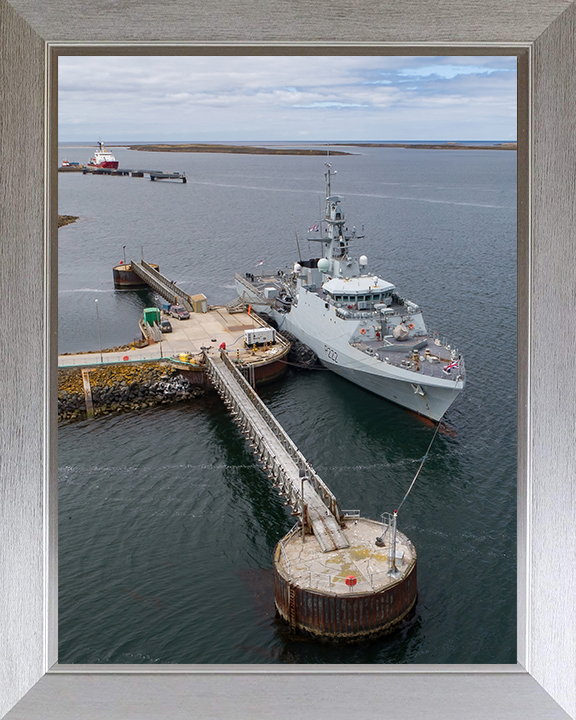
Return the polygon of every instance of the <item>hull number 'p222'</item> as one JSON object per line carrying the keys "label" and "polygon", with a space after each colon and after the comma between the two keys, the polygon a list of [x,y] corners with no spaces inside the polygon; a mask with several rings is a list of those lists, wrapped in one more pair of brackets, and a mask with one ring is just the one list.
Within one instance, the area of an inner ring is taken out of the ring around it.
{"label": "hull number 'p222'", "polygon": [[326,356],[328,359],[335,363],[338,363],[338,356],[337,352],[333,349],[326,345],[325,344],[324,348]]}

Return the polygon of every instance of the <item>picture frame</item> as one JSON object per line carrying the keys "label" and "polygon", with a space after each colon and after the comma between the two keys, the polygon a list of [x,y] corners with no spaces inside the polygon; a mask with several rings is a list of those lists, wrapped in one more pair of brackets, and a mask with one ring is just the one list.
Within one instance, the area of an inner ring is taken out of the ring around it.
{"label": "picture frame", "polygon": [[[12,720],[92,718],[287,717],[304,710],[318,718],[349,717],[351,712],[372,718],[392,709],[399,717],[455,718],[576,718],[576,615],[574,611],[576,538],[572,529],[576,500],[572,486],[576,416],[571,355],[576,340],[570,310],[576,272],[574,263],[576,164],[575,135],[576,7],[566,0],[543,4],[467,0],[456,7],[425,1],[336,4],[317,0],[297,8],[273,3],[229,6],[220,0],[207,5],[176,0],[169,5],[143,0],[135,12],[128,3],[58,0],[46,5],[34,0],[0,0],[0,95],[4,101],[0,129],[0,189],[2,362],[0,572],[1,578],[0,715]],[[518,666],[364,666],[360,667],[134,666],[57,666],[57,517],[56,319],[57,249],[56,226],[56,65],[59,52],[180,53],[183,46],[196,53],[345,53],[446,54],[453,53],[518,54],[521,76],[519,102],[527,107],[519,131],[519,346],[518,431]],[[551,308],[554,314],[554,348],[551,352]],[[26,309],[26,333],[21,326]]]}

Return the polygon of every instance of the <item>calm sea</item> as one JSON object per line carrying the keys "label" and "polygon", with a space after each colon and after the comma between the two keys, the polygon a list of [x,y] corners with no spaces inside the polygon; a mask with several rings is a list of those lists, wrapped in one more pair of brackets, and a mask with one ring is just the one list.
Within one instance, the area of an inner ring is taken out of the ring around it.
{"label": "calm sea", "polygon": [[[195,402],[61,426],[59,433],[59,659],[60,663],[516,663],[516,152],[479,150],[417,150],[361,148],[352,156],[333,157],[333,192],[343,195],[349,225],[365,226],[366,237],[357,251],[368,255],[370,271],[394,283],[401,294],[422,306],[428,326],[451,339],[466,358],[467,386],[445,416],[447,431],[438,434],[425,466],[399,517],[399,526],[417,548],[419,597],[415,615],[399,631],[383,639],[355,645],[335,645],[290,636],[274,615],[271,552],[293,522],[215,393]],[[113,290],[112,267],[125,257],[159,263],[161,271],[191,293],[204,293],[212,305],[234,299],[233,272],[253,271],[262,259],[267,270],[293,263],[297,256],[295,229],[300,239],[320,217],[325,158],[212,154],[147,153],[113,149],[121,167],[186,171],[188,184],[151,182],[147,179],[59,174],[59,213],[81,216],[79,221],[59,231],[59,352],[99,349],[95,303],[97,298],[103,346],[109,347],[138,337],[138,316],[156,297],[151,293],[118,293]],[[290,372],[281,380],[260,390],[261,396],[345,508],[360,508],[364,516],[376,519],[399,505],[432,438],[433,428],[415,416],[326,371]],[[60,158],[86,163],[93,147],[61,147]]]}

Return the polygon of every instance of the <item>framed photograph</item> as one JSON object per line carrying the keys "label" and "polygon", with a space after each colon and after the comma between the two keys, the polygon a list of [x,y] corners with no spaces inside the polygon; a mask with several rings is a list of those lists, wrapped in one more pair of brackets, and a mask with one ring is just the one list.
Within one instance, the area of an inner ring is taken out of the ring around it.
{"label": "framed photograph", "polygon": [[[137,664],[514,664],[516,660],[516,434],[517,56],[323,55],[318,56],[60,56],[59,61],[59,218],[82,216],[59,230],[58,342],[59,394],[59,664]],[[327,486],[319,521],[313,518],[305,562],[287,557],[302,550],[301,534],[296,534],[302,485],[295,459]],[[232,372],[231,415],[208,381],[226,368],[256,371],[257,396]],[[396,530],[408,539],[396,569],[388,568],[387,543],[374,543],[397,507]],[[168,318],[168,332],[133,343],[141,317]],[[86,403],[82,377],[90,371],[93,420],[83,418]],[[378,620],[371,603],[386,602],[388,591],[400,600]],[[335,512],[344,529],[333,519],[328,542],[312,550],[326,535],[326,514]],[[147,261],[161,267],[144,282],[130,274],[148,269]],[[291,461],[276,442],[286,431],[291,440]],[[292,610],[285,606],[283,584],[294,582]],[[262,448],[255,458],[238,425]],[[169,305],[176,291],[188,305],[180,312]],[[249,421],[253,410],[266,421],[266,433]],[[459,640],[464,625],[477,640],[469,646]],[[308,596],[322,606],[312,618],[306,610]],[[179,143],[193,122],[194,142]],[[164,179],[153,168],[180,168]],[[192,304],[198,295],[207,298],[204,312]],[[275,602],[294,627],[275,616]],[[106,144],[84,140],[101,132]],[[220,366],[220,345],[231,364]],[[356,642],[325,642],[336,635]],[[396,624],[394,637],[381,632]]]}
{"label": "framed photograph", "polygon": [[[573,104],[573,4],[560,2],[553,10],[518,7],[512,24],[498,9],[471,2],[466,19],[438,18],[432,6],[410,5],[399,14],[390,6],[388,27],[375,28],[369,6],[355,8],[355,26],[361,28],[362,45],[346,45],[346,54],[378,54],[392,45],[404,54],[485,54],[518,54],[520,71],[519,108],[526,110],[519,128],[518,463],[518,664],[514,666],[369,666],[272,668],[268,666],[136,667],[57,666],[56,629],[56,353],[55,293],[56,289],[56,60],[59,55],[98,51],[93,34],[94,22],[100,21],[115,51],[133,53],[119,33],[128,33],[144,54],[180,53],[182,44],[193,54],[206,54],[205,37],[211,36],[211,52],[232,54],[328,53],[333,32],[345,30],[344,16],[336,18],[328,37],[319,3],[296,21],[270,11],[270,17],[223,14],[214,27],[214,11],[196,13],[187,38],[181,33],[190,8],[180,7],[159,14],[151,5],[145,21],[126,12],[117,29],[109,14],[90,9],[80,18],[58,3],[45,10],[30,4],[2,1],[2,93],[6,107],[0,138],[2,157],[3,330],[6,334],[3,416],[2,520],[5,640],[0,711],[10,717],[76,717],[80,707],[84,717],[133,717],[186,716],[193,702],[197,715],[218,717],[266,715],[267,706],[283,717],[305,708],[320,717],[335,717],[340,711],[326,705],[326,697],[354,698],[355,709],[369,715],[386,702],[392,677],[396,691],[407,699],[403,709],[409,718],[426,706],[429,717],[547,717],[575,717],[574,662],[575,623],[569,608],[575,572],[560,559],[574,554],[574,539],[570,531],[573,496],[568,479],[574,469],[571,448],[576,423],[570,365],[557,360],[551,374],[549,311],[553,307],[560,353],[568,357],[574,341],[568,302],[575,269],[566,263],[573,240],[570,187],[574,186]],[[275,44],[258,44],[255,21],[263,23]],[[23,307],[29,331],[22,333]]]}

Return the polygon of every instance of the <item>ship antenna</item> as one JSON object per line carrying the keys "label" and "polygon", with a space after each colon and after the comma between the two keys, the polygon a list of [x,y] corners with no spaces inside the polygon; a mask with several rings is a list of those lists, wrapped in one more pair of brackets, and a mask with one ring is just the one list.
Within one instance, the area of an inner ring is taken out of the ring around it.
{"label": "ship antenna", "polygon": [[301,254],[298,237],[295,224],[294,217],[295,216],[292,216],[296,241],[300,263],[302,263],[302,259]]}
{"label": "ship antenna", "polygon": [[325,165],[327,168],[327,170],[325,174],[326,182],[326,198],[330,197],[331,195],[330,171],[332,164],[326,161]]}

